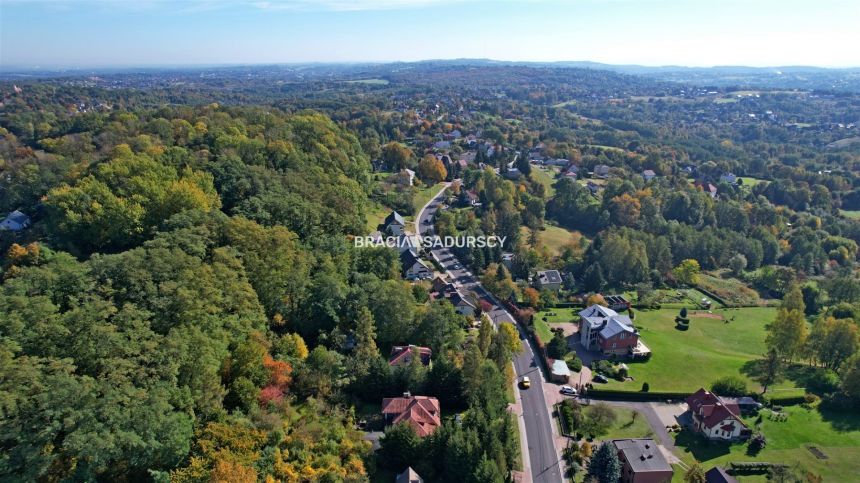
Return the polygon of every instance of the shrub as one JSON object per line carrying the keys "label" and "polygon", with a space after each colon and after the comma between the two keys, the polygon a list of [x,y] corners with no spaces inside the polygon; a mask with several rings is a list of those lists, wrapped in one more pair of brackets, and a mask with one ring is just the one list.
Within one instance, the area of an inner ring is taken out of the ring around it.
{"label": "shrub", "polygon": [[737,397],[746,395],[748,392],[746,382],[742,377],[729,375],[721,378],[713,382],[710,389],[716,394],[722,396],[728,396]]}
{"label": "shrub", "polygon": [[641,390],[641,392],[645,392],[645,393],[649,392],[650,388],[650,386],[648,382],[643,382]]}
{"label": "shrub", "polygon": [[575,372],[580,372],[582,368],[582,361],[576,357],[574,353],[571,353],[565,356],[565,360],[569,369]]}
{"label": "shrub", "polygon": [[749,440],[747,452],[750,455],[755,456],[766,446],[767,442],[765,436],[761,433],[757,433]]}

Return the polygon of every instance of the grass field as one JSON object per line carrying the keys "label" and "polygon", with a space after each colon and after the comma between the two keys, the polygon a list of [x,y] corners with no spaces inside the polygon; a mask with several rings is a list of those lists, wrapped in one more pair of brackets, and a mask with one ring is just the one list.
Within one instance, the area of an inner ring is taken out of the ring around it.
{"label": "grass field", "polygon": [[555,182],[555,178],[557,171],[551,168],[545,168],[533,167],[531,174],[532,178],[545,186],[548,197],[549,199],[555,195],[555,190],[553,186]]}
{"label": "grass field", "polygon": [[[747,378],[750,390],[760,387],[742,372],[744,365],[760,358],[765,351],[765,325],[774,319],[776,312],[774,308],[713,309],[715,315],[724,317],[727,321],[690,314],[689,329],[684,331],[676,329],[674,319],[678,311],[671,308],[651,311],[637,311],[634,323],[640,330],[642,340],[652,351],[652,356],[648,361],[628,363],[634,382],[611,381],[603,386],[610,389],[638,390],[644,382],[648,382],[652,391],[664,391],[693,392],[702,387],[709,387],[712,382],[726,375],[736,375]],[[768,393],[782,395],[804,394],[788,380],[771,388]]]}
{"label": "grass field", "polygon": [[[606,440],[626,438],[638,438],[653,437],[653,432],[645,417],[634,410],[614,407],[613,409],[617,416],[616,422],[609,431],[609,433],[601,437],[602,440]],[[633,413],[637,413],[636,419],[633,419]],[[586,407],[586,415],[588,410]]]}
{"label": "grass field", "polygon": [[536,316],[534,320],[535,331],[540,338],[543,343],[546,344],[552,339],[553,335],[547,323],[542,320],[542,318]]}
{"label": "grass field", "polygon": [[[791,406],[784,409],[789,419],[781,422],[769,419],[767,410],[763,411],[760,429],[767,439],[767,446],[758,455],[748,455],[746,444],[727,445],[707,442],[686,432],[679,433],[676,437],[676,452],[686,464],[698,460],[707,468],[719,464],[725,464],[732,461],[754,461],[777,462],[793,465],[796,461],[805,469],[822,477],[825,482],[857,481],[857,477],[860,473],[860,414],[836,413],[804,408],[800,406]],[[807,449],[814,445],[826,455],[828,459],[818,459]],[[765,481],[764,475],[748,477],[742,477],[741,481]],[[745,419],[749,427],[755,427],[755,417]]]}
{"label": "grass field", "polygon": [[750,177],[739,177],[742,181],[742,186],[750,187],[750,188],[759,184],[763,183],[767,183],[769,181],[761,179]]}
{"label": "grass field", "polygon": [[847,218],[852,219],[860,219],[860,210],[840,210],[840,213]]}
{"label": "grass field", "polygon": [[[550,255],[559,255],[564,247],[571,243],[573,232],[561,227],[550,225],[545,225],[545,229],[539,232],[539,238],[540,242],[548,251]],[[527,227],[521,227],[521,239],[527,242],[529,235],[529,231]]]}
{"label": "grass field", "polygon": [[372,203],[367,214],[367,228],[369,233],[375,231],[379,225],[383,222],[385,218],[392,211],[378,203]]}
{"label": "grass field", "polygon": [[750,288],[741,281],[735,278],[729,277],[724,278],[718,274],[700,273],[698,279],[700,280],[697,285],[723,299],[728,305],[759,305],[764,303],[759,296],[758,292]]}

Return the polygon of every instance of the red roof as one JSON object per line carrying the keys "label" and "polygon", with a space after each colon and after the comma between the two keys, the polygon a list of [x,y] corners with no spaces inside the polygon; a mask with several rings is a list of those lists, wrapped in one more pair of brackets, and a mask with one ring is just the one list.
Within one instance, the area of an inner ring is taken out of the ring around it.
{"label": "red roof", "polygon": [[382,406],[382,414],[393,417],[392,424],[397,424],[405,421],[415,430],[419,437],[423,437],[433,433],[441,425],[440,412],[440,406],[438,401],[435,397],[419,396],[412,396],[408,397],[388,398],[383,399]]}
{"label": "red roof", "polygon": [[424,365],[429,365],[432,353],[431,348],[411,345],[410,345],[408,346],[393,346],[391,352],[389,363],[392,366],[404,365],[410,362],[416,351],[418,352]]}
{"label": "red roof", "polygon": [[743,427],[746,427],[739,417],[740,411],[736,403],[732,402],[725,402],[712,393],[702,388],[695,393],[688,397],[686,401],[690,410],[698,420],[702,421],[707,428],[711,428],[718,424],[726,419],[733,419]]}

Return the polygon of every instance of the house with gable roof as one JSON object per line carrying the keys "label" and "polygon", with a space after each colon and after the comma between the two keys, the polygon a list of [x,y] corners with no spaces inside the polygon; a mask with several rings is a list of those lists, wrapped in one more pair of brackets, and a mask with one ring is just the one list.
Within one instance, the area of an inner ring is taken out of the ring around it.
{"label": "house with gable roof", "polygon": [[692,420],[692,429],[700,433],[709,439],[720,441],[730,441],[747,438],[751,435],[751,431],[742,420],[740,416],[740,409],[735,402],[723,399],[701,387],[697,392],[690,396],[686,400]]}
{"label": "house with gable roof", "polygon": [[419,437],[425,437],[431,434],[441,426],[441,414],[439,401],[435,397],[421,396],[413,396],[407,392],[402,397],[392,398],[384,398],[382,402],[382,412],[386,425],[394,425],[404,422],[412,427]]}

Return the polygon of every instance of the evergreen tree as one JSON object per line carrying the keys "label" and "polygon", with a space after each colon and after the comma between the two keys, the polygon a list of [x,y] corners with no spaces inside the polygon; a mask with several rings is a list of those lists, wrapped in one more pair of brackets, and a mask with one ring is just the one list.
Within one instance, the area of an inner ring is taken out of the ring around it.
{"label": "evergreen tree", "polygon": [[604,442],[594,453],[589,461],[588,470],[588,476],[594,478],[600,483],[617,483],[621,475],[621,465],[614,446],[611,442]]}

